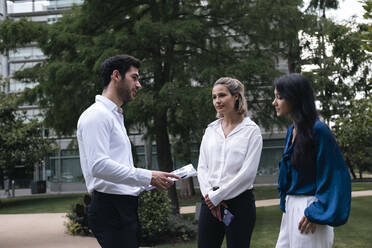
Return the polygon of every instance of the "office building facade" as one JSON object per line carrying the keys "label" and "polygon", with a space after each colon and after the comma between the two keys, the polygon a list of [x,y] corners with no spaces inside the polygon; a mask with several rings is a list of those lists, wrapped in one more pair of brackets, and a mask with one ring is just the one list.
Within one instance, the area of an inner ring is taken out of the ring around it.
{"label": "office building facade", "polygon": [[[45,162],[41,167],[36,165],[33,180],[46,180],[48,188],[52,191],[72,191],[85,189],[79,159],[79,154],[77,150],[68,149],[70,143],[76,137],[57,137],[53,134],[53,130],[45,129],[45,136],[56,140],[60,149],[57,153],[45,158]],[[51,0],[47,1],[33,0],[18,0],[9,1],[1,0],[0,12],[1,16],[1,20],[8,19],[18,20],[22,17],[32,21],[47,23],[54,23],[61,17],[64,11],[70,9],[73,4],[82,4],[83,0]],[[27,87],[34,87],[38,82],[24,83],[20,82],[12,78],[13,72],[31,67],[44,60],[45,56],[36,44],[30,44],[24,47],[20,47],[15,51],[9,51],[9,54],[0,54],[0,74],[4,78],[10,78],[9,83],[3,90],[7,92],[21,92]],[[281,130],[268,131],[262,130],[264,141],[263,150],[257,178],[258,183],[274,183],[278,169],[278,165],[284,146],[284,137],[285,133]],[[133,130],[130,131],[135,134],[130,135],[132,143],[135,147],[137,164],[138,167],[154,169],[158,169],[156,151],[156,144],[143,139],[143,135]],[[20,106],[21,110],[26,110],[29,115],[33,116],[41,112],[37,105],[25,105]],[[193,148],[193,165],[197,168],[198,150],[199,148],[196,144]],[[283,60],[278,60],[278,70],[287,70],[287,63]],[[174,158],[174,167],[176,168],[182,165]]]}

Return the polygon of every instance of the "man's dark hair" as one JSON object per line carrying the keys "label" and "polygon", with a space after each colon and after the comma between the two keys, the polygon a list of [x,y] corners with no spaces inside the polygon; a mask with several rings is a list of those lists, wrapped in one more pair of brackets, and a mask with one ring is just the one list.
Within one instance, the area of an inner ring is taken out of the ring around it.
{"label": "man's dark hair", "polygon": [[107,59],[102,63],[100,68],[102,81],[103,82],[103,86],[104,90],[107,87],[111,80],[111,75],[114,70],[118,70],[120,74],[124,79],[125,75],[131,66],[135,67],[139,69],[140,65],[140,61],[136,58],[132,56],[128,55],[117,55]]}

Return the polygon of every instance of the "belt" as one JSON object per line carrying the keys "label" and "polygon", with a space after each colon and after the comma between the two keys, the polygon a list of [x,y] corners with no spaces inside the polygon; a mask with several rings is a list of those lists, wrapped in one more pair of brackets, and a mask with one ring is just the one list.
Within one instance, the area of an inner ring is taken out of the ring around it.
{"label": "belt", "polygon": [[132,200],[137,200],[138,198],[138,196],[126,195],[117,194],[113,194],[101,192],[94,190],[92,194],[94,195],[92,196],[100,196],[108,198],[116,198]]}

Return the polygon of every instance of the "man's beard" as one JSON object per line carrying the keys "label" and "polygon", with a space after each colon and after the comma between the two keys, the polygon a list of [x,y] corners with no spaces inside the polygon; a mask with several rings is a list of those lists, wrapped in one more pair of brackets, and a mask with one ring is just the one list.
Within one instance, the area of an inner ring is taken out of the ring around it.
{"label": "man's beard", "polygon": [[126,84],[129,82],[126,82],[123,80],[124,81],[120,83],[124,84],[118,89],[119,91],[119,95],[122,99],[124,104],[129,102],[133,100],[132,95],[131,97],[132,92],[129,87],[128,88]]}

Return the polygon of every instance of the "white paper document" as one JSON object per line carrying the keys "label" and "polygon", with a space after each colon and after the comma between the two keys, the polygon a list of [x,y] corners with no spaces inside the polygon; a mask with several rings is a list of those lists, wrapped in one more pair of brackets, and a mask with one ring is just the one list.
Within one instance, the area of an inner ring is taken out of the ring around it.
{"label": "white paper document", "polygon": [[[194,168],[192,164],[189,164],[171,172],[169,172],[178,176],[182,179],[185,179],[190,177],[197,176],[197,172]],[[145,187],[145,190],[151,190],[155,188],[154,186],[150,185]],[[173,178],[169,178],[173,181],[177,181],[180,179]]]}

